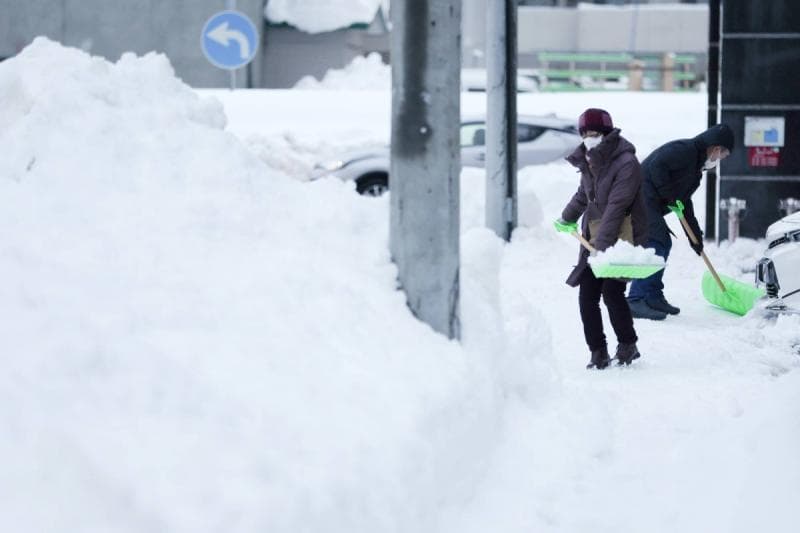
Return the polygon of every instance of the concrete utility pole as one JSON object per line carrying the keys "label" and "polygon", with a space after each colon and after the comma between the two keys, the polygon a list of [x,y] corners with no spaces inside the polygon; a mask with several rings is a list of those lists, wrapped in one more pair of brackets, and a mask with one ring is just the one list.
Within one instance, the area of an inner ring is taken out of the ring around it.
{"label": "concrete utility pole", "polygon": [[486,225],[507,242],[517,224],[517,111],[516,107],[517,45],[517,0],[490,0],[487,11],[487,100],[486,163]]}
{"label": "concrete utility pole", "polygon": [[393,0],[391,12],[393,27],[391,34],[392,93],[391,190],[390,246],[393,259],[399,269],[399,282],[407,297],[409,307],[416,316],[450,338],[459,338],[458,302],[459,294],[460,71],[461,0]]}

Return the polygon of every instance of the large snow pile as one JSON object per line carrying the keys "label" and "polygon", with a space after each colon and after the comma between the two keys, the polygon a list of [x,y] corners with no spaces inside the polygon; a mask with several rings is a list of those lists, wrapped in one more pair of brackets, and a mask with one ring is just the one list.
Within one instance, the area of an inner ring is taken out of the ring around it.
{"label": "large snow pile", "polygon": [[329,69],[321,80],[317,80],[312,76],[305,76],[295,84],[294,89],[318,90],[391,90],[391,67],[383,62],[380,54],[373,52],[366,56],[357,56],[346,66],[342,69]]}
{"label": "large snow pile", "polygon": [[0,317],[3,345],[0,355],[2,523],[8,531],[169,531],[173,532],[434,531],[442,508],[467,499],[497,441],[505,398],[535,384],[526,358],[549,350],[534,307],[513,297],[499,278],[503,244],[483,229],[472,232],[463,244],[463,347],[432,332],[409,314],[387,251],[387,202],[358,197],[348,185],[329,180],[305,185],[269,169],[224,127],[225,117],[216,100],[199,98],[176,78],[164,55],[125,56],[113,64],[41,38],[0,66],[0,146],[0,226],[2,230]]}
{"label": "large snow pile", "polygon": [[384,12],[388,14],[388,0],[268,0],[265,9],[265,17],[272,23],[286,23],[308,33],[319,33],[337,30],[356,24],[369,24],[374,20],[379,8],[383,7]]}

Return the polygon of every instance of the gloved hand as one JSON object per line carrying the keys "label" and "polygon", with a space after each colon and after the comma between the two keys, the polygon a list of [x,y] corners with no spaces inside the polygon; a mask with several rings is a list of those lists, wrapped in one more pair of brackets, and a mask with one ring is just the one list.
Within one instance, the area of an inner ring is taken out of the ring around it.
{"label": "gloved hand", "polygon": [[555,229],[559,232],[568,233],[572,233],[577,231],[577,222],[566,222],[560,218],[554,221],[554,225]]}
{"label": "gloved hand", "polygon": [[701,252],[703,251],[703,243],[702,239],[700,240],[699,240],[697,244],[693,243],[690,240],[690,245],[694,252],[699,256],[701,256]]}
{"label": "gloved hand", "polygon": [[679,200],[675,200],[674,202],[670,202],[667,206],[669,210],[673,212],[679,219],[683,218],[684,206],[683,202]]}

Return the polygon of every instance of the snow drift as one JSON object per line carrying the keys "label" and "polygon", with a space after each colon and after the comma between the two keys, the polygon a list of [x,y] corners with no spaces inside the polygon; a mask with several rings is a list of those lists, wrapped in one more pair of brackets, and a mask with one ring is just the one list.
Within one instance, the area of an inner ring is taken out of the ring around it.
{"label": "snow drift", "polygon": [[501,365],[489,368],[483,339],[506,337],[495,283],[500,250],[486,234],[464,249],[465,282],[481,289],[464,302],[464,327],[476,341],[462,349],[412,318],[395,286],[396,273],[387,253],[388,203],[358,197],[349,185],[331,181],[304,185],[268,168],[235,137],[224,131],[225,117],[217,100],[200,98],[177,79],[164,55],[124,56],[114,64],[41,38],[0,66],[0,145],[0,225],[2,232],[0,327],[3,336],[0,422],[3,426],[0,515],[9,531],[49,531],[434,531],[441,507],[462,498],[482,472],[501,417],[503,397],[525,378],[532,349],[527,318],[513,322],[517,340],[491,354]]}
{"label": "snow drift", "polygon": [[312,76],[304,76],[295,84],[294,89],[311,90],[362,90],[389,91],[391,87],[391,67],[383,62],[380,54],[373,52],[366,56],[357,56],[347,65],[341,69],[328,69],[322,79],[318,80]]}

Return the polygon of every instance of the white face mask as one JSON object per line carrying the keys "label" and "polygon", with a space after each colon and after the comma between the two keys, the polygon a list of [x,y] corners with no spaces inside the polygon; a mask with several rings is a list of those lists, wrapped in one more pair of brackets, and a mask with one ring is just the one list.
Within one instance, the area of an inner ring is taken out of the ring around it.
{"label": "white face mask", "polygon": [[706,171],[714,169],[718,167],[720,161],[726,157],[730,152],[726,149],[720,148],[715,148],[707,157],[707,159],[703,165],[702,169]]}
{"label": "white face mask", "polygon": [[603,136],[597,136],[595,137],[587,137],[583,139],[583,143],[587,150],[590,150],[598,146],[602,142]]}

